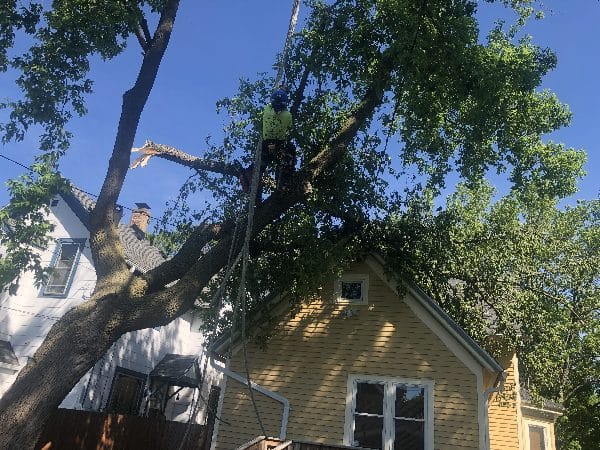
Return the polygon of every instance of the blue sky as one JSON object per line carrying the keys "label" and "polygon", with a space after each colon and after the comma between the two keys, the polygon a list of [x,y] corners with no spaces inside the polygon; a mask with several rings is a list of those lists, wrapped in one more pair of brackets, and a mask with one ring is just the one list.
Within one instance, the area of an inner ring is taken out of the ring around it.
{"label": "blue sky", "polygon": [[[193,154],[201,154],[206,135],[218,136],[223,125],[223,118],[216,115],[215,102],[220,98],[234,93],[240,77],[251,77],[258,72],[271,71],[275,54],[282,48],[293,1],[277,0],[211,0],[203,1],[183,0],[169,48],[160,69],[157,81],[142,117],[135,142],[140,147],[146,139],[171,145]],[[557,93],[562,101],[569,104],[574,114],[571,126],[552,135],[552,139],[576,148],[584,148],[588,153],[587,176],[580,184],[580,190],[575,198],[595,199],[600,192],[600,181],[596,172],[600,165],[600,146],[594,136],[600,117],[598,82],[600,78],[600,3],[594,0],[549,0],[545,2],[547,13],[546,19],[532,22],[527,28],[537,44],[550,47],[557,53],[559,65],[544,81],[544,85]],[[94,61],[91,77],[95,80],[94,94],[88,98],[89,114],[72,122],[71,129],[75,135],[71,148],[62,165],[63,174],[84,190],[94,193],[99,191],[112,147],[120,111],[122,93],[133,84],[141,59],[139,46],[132,40],[127,51],[111,62]],[[147,168],[129,172],[120,200],[126,207],[141,201],[151,204],[156,215],[162,210],[165,202],[176,195],[179,185],[190,175],[187,169],[154,159]],[[32,133],[24,142],[0,147],[0,153],[26,164],[31,164],[37,144],[36,136]],[[22,169],[0,159],[0,183],[18,175]],[[0,74],[0,97],[18,95],[10,78]],[[491,17],[503,11],[496,6],[490,14],[488,5],[482,3],[482,24],[489,27]],[[0,205],[9,199],[3,184],[0,188]]]}

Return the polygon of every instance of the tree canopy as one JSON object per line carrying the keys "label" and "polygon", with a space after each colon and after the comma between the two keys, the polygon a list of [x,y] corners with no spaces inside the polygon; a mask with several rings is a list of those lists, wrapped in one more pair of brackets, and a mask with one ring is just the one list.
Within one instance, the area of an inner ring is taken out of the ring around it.
{"label": "tree canopy", "polygon": [[[569,124],[571,112],[552,92],[538,89],[544,76],[557,65],[553,51],[535,45],[530,37],[518,38],[517,29],[535,13],[532,0],[501,1],[518,12],[518,22],[510,27],[500,22],[486,37],[481,36],[475,14],[484,4],[469,0],[306,0],[308,15],[304,28],[295,35],[284,77],[291,93],[299,165],[285,190],[268,185],[255,213],[248,284],[249,311],[265,308],[271,294],[286,291],[296,303],[309,295],[322,278],[362,252],[381,251],[400,274],[421,284],[459,323],[480,340],[491,330],[508,335],[519,353],[527,379],[539,394],[563,400],[569,409],[562,437],[572,448],[592,441],[600,428],[583,425],[582,419],[598,401],[598,205],[594,201],[559,209],[559,202],[576,191],[586,153],[543,139],[544,135]],[[179,4],[177,0],[102,1],[56,0],[50,4],[12,0],[0,6],[0,69],[17,71],[22,97],[0,104],[9,114],[1,130],[5,142],[22,139],[33,124],[43,128],[36,172],[10,184],[12,203],[0,213],[0,219],[22,223],[0,236],[7,249],[0,262],[0,282],[12,283],[23,270],[45,271],[30,244],[44,245],[48,227],[40,211],[66,183],[57,172],[61,156],[69,147],[68,120],[85,112],[85,96],[91,91],[90,56],[111,59],[135,40],[142,50],[139,73],[132,88],[125,92],[113,150],[106,154],[108,170],[91,221],[91,245],[98,281],[91,299],[62,317],[0,404],[2,435],[26,446],[37,438],[45,416],[116,339],[127,331],[164,324],[190,309],[198,297],[210,299],[225,273],[229,253],[241,250],[237,218],[244,220],[245,200],[235,179],[240,163],[250,162],[258,138],[256,120],[275,80],[266,74],[242,80],[238,91],[217,104],[228,119],[223,142],[185,151],[149,142],[143,148],[194,171],[169,211],[168,222],[178,224],[156,232],[155,241],[173,258],[143,276],[128,272],[117,232],[115,208],[129,165],[137,126],[169,41]],[[499,199],[485,179],[492,173],[507,177],[510,191]],[[200,191],[210,191],[211,200],[204,211],[185,206]],[[440,197],[450,174],[462,181],[445,204]],[[13,57],[15,38],[26,34],[32,46]],[[215,306],[206,319],[207,328],[217,320],[232,321]],[[227,284],[226,301],[233,301],[238,271]],[[66,373],[57,367],[65,349],[70,368]]]}

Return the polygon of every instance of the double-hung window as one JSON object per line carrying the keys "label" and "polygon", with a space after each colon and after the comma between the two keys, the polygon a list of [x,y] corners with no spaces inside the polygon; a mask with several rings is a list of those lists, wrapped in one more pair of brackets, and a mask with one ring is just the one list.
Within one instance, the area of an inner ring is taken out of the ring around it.
{"label": "double-hung window", "polygon": [[49,268],[50,272],[48,279],[42,290],[42,296],[59,297],[66,297],[71,283],[73,279],[79,259],[85,240],[83,239],[58,239],[56,249]]}
{"label": "double-hung window", "polygon": [[433,443],[433,382],[428,380],[406,380],[390,378],[378,379],[360,376],[349,376],[346,416],[345,444],[366,448],[386,450],[431,450]]}

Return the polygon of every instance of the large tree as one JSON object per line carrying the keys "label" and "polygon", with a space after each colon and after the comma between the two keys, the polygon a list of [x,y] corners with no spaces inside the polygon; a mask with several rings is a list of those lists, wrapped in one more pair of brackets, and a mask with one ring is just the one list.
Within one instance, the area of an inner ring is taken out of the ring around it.
{"label": "large tree", "polygon": [[[427,201],[438,195],[448,174],[456,174],[473,186],[491,171],[508,174],[514,192],[524,192],[535,186],[539,196],[551,199],[572,194],[584,160],[582,153],[540,140],[542,135],[569,123],[570,114],[552,93],[538,90],[542,78],[556,63],[553,53],[525,39],[515,39],[516,28],[503,29],[501,23],[481,40],[475,15],[478,4],[472,0],[306,0],[308,18],[304,29],[294,37],[285,79],[290,87],[300,165],[282,189],[265,186],[265,198],[256,205],[250,236],[253,265],[249,278],[250,308],[257,308],[282,286],[301,299],[333,254],[349,254],[348,238],[370,222],[384,217],[390,209],[409,214],[403,203],[412,198]],[[218,103],[230,116],[226,140],[192,156],[182,150],[147,142],[142,151],[194,169],[198,175],[183,189],[188,197],[199,189],[211,189],[213,201],[207,219],[199,224],[186,217],[177,231],[180,239],[167,262],[143,275],[129,272],[117,231],[116,206],[130,163],[137,127],[171,36],[180,1],[176,0],[143,0],[115,1],[57,0],[40,4],[13,0],[0,5],[0,68],[17,70],[23,97],[3,104],[11,113],[3,128],[5,140],[21,139],[33,123],[42,126],[41,153],[35,173],[11,184],[12,204],[1,213],[24,223],[3,240],[11,242],[0,269],[3,280],[12,282],[21,270],[33,269],[43,276],[43,269],[27,244],[42,240],[47,229],[37,211],[63,183],[55,171],[71,137],[65,129],[72,115],[85,113],[84,98],[93,88],[88,76],[90,57],[96,54],[109,59],[122,51],[131,36],[143,50],[136,82],[124,95],[114,146],[107,154],[108,169],[90,222],[90,245],[98,279],[92,297],[59,320],[0,403],[0,448],[32,448],[48,416],[83,375],[121,335],[129,331],[166,324],[190,309],[223,274],[231,254],[238,254],[244,242],[235,230],[245,229],[245,215],[235,177],[240,169],[235,160],[250,161],[257,142],[255,119],[274,82],[267,76],[243,81],[237,94]],[[517,11],[520,23],[532,14],[531,0],[501,0]],[[27,34],[33,46],[17,57],[8,52],[17,36]],[[156,15],[157,28],[151,33],[149,15]],[[275,270],[284,263],[287,271]],[[402,246],[402,234],[395,245]]]}
{"label": "large tree", "polygon": [[429,205],[414,201],[408,213],[392,214],[378,232],[380,248],[396,271],[408,275],[418,283],[466,329],[483,344],[489,334],[501,334],[519,356],[521,383],[531,391],[538,402],[543,398],[557,400],[566,407],[565,416],[559,421],[558,437],[563,449],[588,449],[597,445],[599,432],[600,378],[600,244],[600,201],[581,201],[575,206],[559,208],[555,200],[538,196],[539,190],[531,185],[526,191],[510,193],[493,201],[495,191],[488,184],[462,185],[448,199],[443,211],[435,213]]}

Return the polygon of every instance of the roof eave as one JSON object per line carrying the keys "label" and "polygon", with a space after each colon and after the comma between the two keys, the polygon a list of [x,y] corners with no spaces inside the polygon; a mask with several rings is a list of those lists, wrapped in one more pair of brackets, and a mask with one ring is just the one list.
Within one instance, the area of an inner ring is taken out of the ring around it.
{"label": "roof eave", "polygon": [[[402,281],[413,296],[432,316],[443,327],[460,343],[477,362],[485,368],[493,372],[498,372],[502,373],[504,370],[498,362],[478,344],[438,305],[420,288],[413,282]],[[379,254],[373,253],[370,255],[380,266],[385,267],[385,261]]]}

